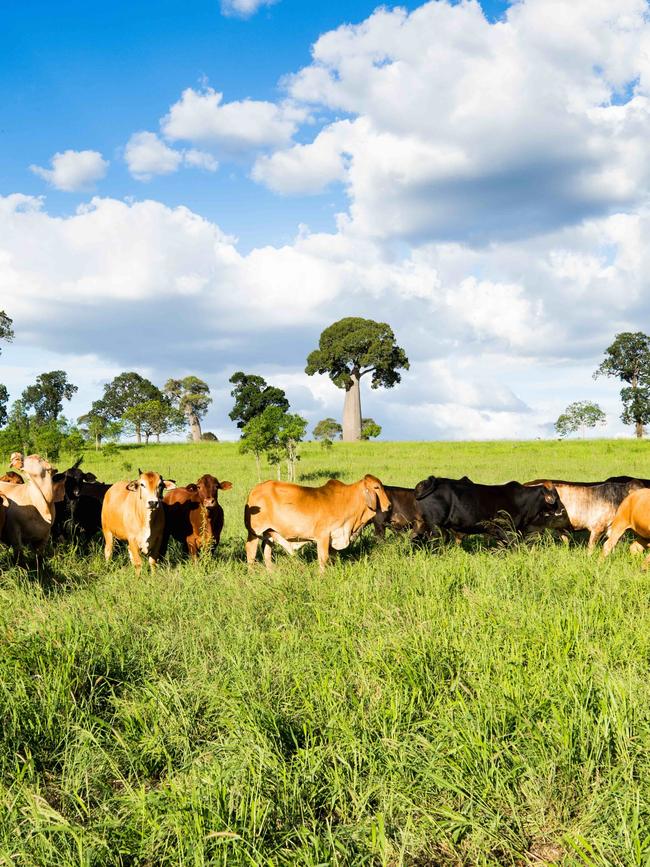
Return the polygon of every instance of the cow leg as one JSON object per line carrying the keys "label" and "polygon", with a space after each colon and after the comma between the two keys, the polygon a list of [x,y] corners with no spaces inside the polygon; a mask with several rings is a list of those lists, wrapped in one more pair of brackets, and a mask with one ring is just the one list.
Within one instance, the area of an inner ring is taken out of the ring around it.
{"label": "cow leg", "polygon": [[637,538],[635,541],[630,544],[629,550],[632,555],[636,555],[644,553],[647,547],[648,541]]}
{"label": "cow leg", "polygon": [[602,536],[606,529],[602,527],[597,527],[590,530],[590,535],[588,545],[588,552],[592,553],[597,543]]}
{"label": "cow leg", "polygon": [[148,559],[149,565],[151,570],[154,572],[157,566],[157,560],[154,556],[149,556]]}
{"label": "cow leg", "polygon": [[142,559],[138,543],[134,540],[128,540],[128,546],[129,556],[137,575],[140,576],[142,567]]}
{"label": "cow leg", "polygon": [[268,571],[273,571],[274,566],[272,556],[272,542],[270,538],[265,535],[262,540],[262,552],[265,565]]}
{"label": "cow leg", "polygon": [[197,560],[199,549],[196,539],[193,535],[186,538],[186,545],[189,555],[193,561]]}
{"label": "cow leg", "polygon": [[252,566],[255,562],[258,548],[259,540],[257,536],[249,533],[249,537],[245,545],[247,562],[248,566]]}
{"label": "cow leg", "polygon": [[325,567],[329,559],[330,541],[330,536],[329,535],[317,539],[317,552],[319,567],[321,573],[325,571]]}
{"label": "cow leg", "polygon": [[114,539],[113,533],[107,530],[103,530],[104,539],[105,539],[104,555],[107,562],[111,559],[113,551]]}
{"label": "cow leg", "polygon": [[615,519],[608,533],[608,537],[603,547],[603,557],[607,557],[628,528],[627,522],[623,520],[618,523]]}

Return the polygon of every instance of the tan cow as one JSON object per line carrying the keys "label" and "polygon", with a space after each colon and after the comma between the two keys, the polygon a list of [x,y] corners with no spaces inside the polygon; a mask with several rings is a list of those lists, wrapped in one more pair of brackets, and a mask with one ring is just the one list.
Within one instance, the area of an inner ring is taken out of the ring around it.
{"label": "tan cow", "polygon": [[[650,489],[645,488],[634,491],[627,496],[620,505],[609,530],[603,549],[603,557],[607,557],[625,532],[631,528],[636,535],[638,540],[629,547],[634,554],[645,551],[650,543]],[[650,565],[650,554],[644,559],[642,567],[645,571]]]}
{"label": "tan cow", "polygon": [[378,511],[389,511],[391,504],[380,480],[370,474],[357,482],[347,485],[337,480],[329,480],[325,485],[315,488],[277,481],[267,481],[255,486],[249,494],[245,510],[245,524],[249,534],[245,549],[249,566],[255,561],[259,541],[261,538],[264,561],[269,570],[272,566],[272,543],[277,542],[291,555],[308,542],[315,542],[321,572],[329,559],[330,549],[339,550],[347,548],[350,543],[373,518]]}
{"label": "tan cow", "polygon": [[115,539],[128,542],[129,556],[137,574],[141,572],[142,563],[141,552],[147,557],[151,568],[155,568],[163,540],[165,521],[163,506],[163,494],[165,489],[174,487],[174,482],[165,481],[157,472],[143,472],[139,470],[139,479],[130,482],[123,481],[113,484],[106,493],[103,502],[101,515],[102,529],[105,541],[105,560],[110,560]]}
{"label": "tan cow", "polygon": [[42,554],[48,542],[55,514],[55,503],[64,497],[64,478],[54,481],[56,469],[38,455],[31,455],[24,458],[19,452],[11,455],[11,466],[20,470],[29,477],[26,485],[13,482],[0,482],[0,495],[4,496],[8,502],[6,509],[4,526],[1,537],[3,541],[12,547],[16,561],[20,558],[23,546],[28,545],[34,549],[38,556]]}

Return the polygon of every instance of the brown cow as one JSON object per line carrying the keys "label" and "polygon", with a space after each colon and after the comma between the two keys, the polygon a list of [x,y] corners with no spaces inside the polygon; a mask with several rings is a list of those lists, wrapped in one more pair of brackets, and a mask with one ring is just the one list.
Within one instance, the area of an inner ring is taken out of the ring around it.
{"label": "brown cow", "polygon": [[21,470],[27,475],[29,480],[27,484],[18,484],[14,482],[0,482],[0,493],[9,501],[6,509],[2,540],[12,547],[16,561],[20,558],[23,546],[28,545],[33,548],[38,556],[42,554],[49,540],[55,513],[55,503],[64,497],[64,478],[55,479],[56,469],[38,455],[31,455],[24,458],[19,452],[11,455],[11,466]]}
{"label": "brown cow", "polygon": [[246,548],[247,561],[250,566],[255,560],[259,541],[261,538],[264,561],[269,570],[272,566],[271,544],[276,541],[291,555],[309,541],[316,542],[319,566],[322,572],[330,556],[330,549],[339,550],[347,548],[350,543],[373,518],[378,511],[389,511],[390,502],[380,480],[369,474],[357,482],[349,485],[332,479],[322,486],[314,488],[278,481],[269,481],[256,485],[249,494],[245,510],[245,523],[248,533]]}
{"label": "brown cow", "polygon": [[10,471],[0,476],[0,482],[3,482],[17,484],[24,484],[24,480],[16,471]]}
{"label": "brown cow", "polygon": [[123,481],[113,484],[107,491],[103,501],[101,516],[103,534],[105,541],[105,560],[110,560],[115,539],[127,541],[130,558],[138,575],[141,571],[142,563],[141,552],[147,556],[151,569],[155,568],[163,540],[165,519],[163,508],[163,493],[166,487],[171,487],[174,483],[164,481],[160,474],[153,472],[139,472],[138,480],[129,482]]}
{"label": "brown cow", "polygon": [[166,493],[164,499],[165,523],[165,541],[163,545],[162,554],[166,549],[169,537],[177,539],[192,558],[196,558],[201,547],[219,544],[224,522],[224,512],[218,501],[218,490],[230,490],[233,484],[229,481],[220,482],[213,475],[205,474],[194,484],[176,488]]}
{"label": "brown cow", "polygon": [[416,539],[425,533],[427,528],[418,507],[413,488],[388,485],[383,485],[384,489],[391,503],[390,511],[378,511],[372,519],[376,536],[384,539],[386,526],[397,532],[410,529],[412,538]]}
{"label": "brown cow", "polygon": [[[621,503],[607,534],[607,538],[603,548],[603,557],[608,556],[627,529],[632,529],[637,537],[637,541],[631,545],[630,550],[635,553],[644,551],[650,542],[650,490],[645,488],[632,491]],[[642,567],[645,571],[650,565],[650,554],[644,559]]]}

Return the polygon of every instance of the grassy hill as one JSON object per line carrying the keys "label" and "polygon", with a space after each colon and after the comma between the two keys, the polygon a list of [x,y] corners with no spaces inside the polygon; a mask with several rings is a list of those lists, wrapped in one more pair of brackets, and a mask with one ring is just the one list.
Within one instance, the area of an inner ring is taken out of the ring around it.
{"label": "grassy hill", "polygon": [[[10,567],[5,551],[0,555],[0,865],[283,865],[646,864],[650,861],[650,637],[649,580],[622,545],[608,561],[546,540],[530,548],[449,547],[434,554],[412,550],[403,539],[376,545],[369,531],[321,577],[310,554],[293,560],[279,554],[276,572],[248,571],[243,562],[243,506],[247,491],[257,480],[254,461],[229,443],[128,448],[110,459],[88,452],[84,465],[105,480],[133,477],[138,468],[156,469],[184,484],[209,471],[235,485],[220,497],[227,515],[220,554],[189,566],[176,551],[157,574],[136,579],[123,551],[107,568],[99,544],[89,553],[58,548],[46,581]],[[431,473],[495,482],[541,476],[590,479],[625,473],[650,476],[649,446],[641,441],[336,444],[330,452],[308,443],[298,470],[304,482],[318,485],[333,474],[348,482],[372,471],[386,482],[411,484]]]}

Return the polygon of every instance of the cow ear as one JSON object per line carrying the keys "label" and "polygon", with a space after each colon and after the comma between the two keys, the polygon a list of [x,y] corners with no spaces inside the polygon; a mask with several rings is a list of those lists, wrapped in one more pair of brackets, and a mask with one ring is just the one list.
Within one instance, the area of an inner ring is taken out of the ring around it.
{"label": "cow ear", "polygon": [[140,476],[142,475],[142,471],[139,467],[138,469],[138,475]]}
{"label": "cow ear", "polygon": [[137,480],[135,481],[129,482],[126,487],[127,490],[132,491],[137,491],[138,487],[138,482]]}
{"label": "cow ear", "polygon": [[85,473],[85,481],[93,482],[97,482],[97,478],[95,474],[91,472],[87,472],[89,473]]}
{"label": "cow ear", "polygon": [[198,487],[195,483],[191,483],[185,486],[185,487],[187,491],[194,493],[198,491]]}
{"label": "cow ear", "polygon": [[551,505],[555,503],[556,499],[556,495],[554,491],[546,490],[544,494],[544,498],[547,504]]}
{"label": "cow ear", "polygon": [[177,488],[175,480],[163,480],[163,484],[165,488],[165,489],[169,490]]}
{"label": "cow ear", "polygon": [[219,488],[223,490],[228,490],[232,488],[233,486],[231,482],[229,481],[223,481],[219,483]]}
{"label": "cow ear", "polygon": [[417,493],[416,495],[416,499],[422,499],[430,494],[434,489],[436,482],[435,476],[429,476],[428,478],[420,482],[416,486]]}
{"label": "cow ear", "polygon": [[364,497],[368,508],[376,512],[378,508],[378,499],[375,491],[370,489],[364,485],[363,492],[364,490]]}

